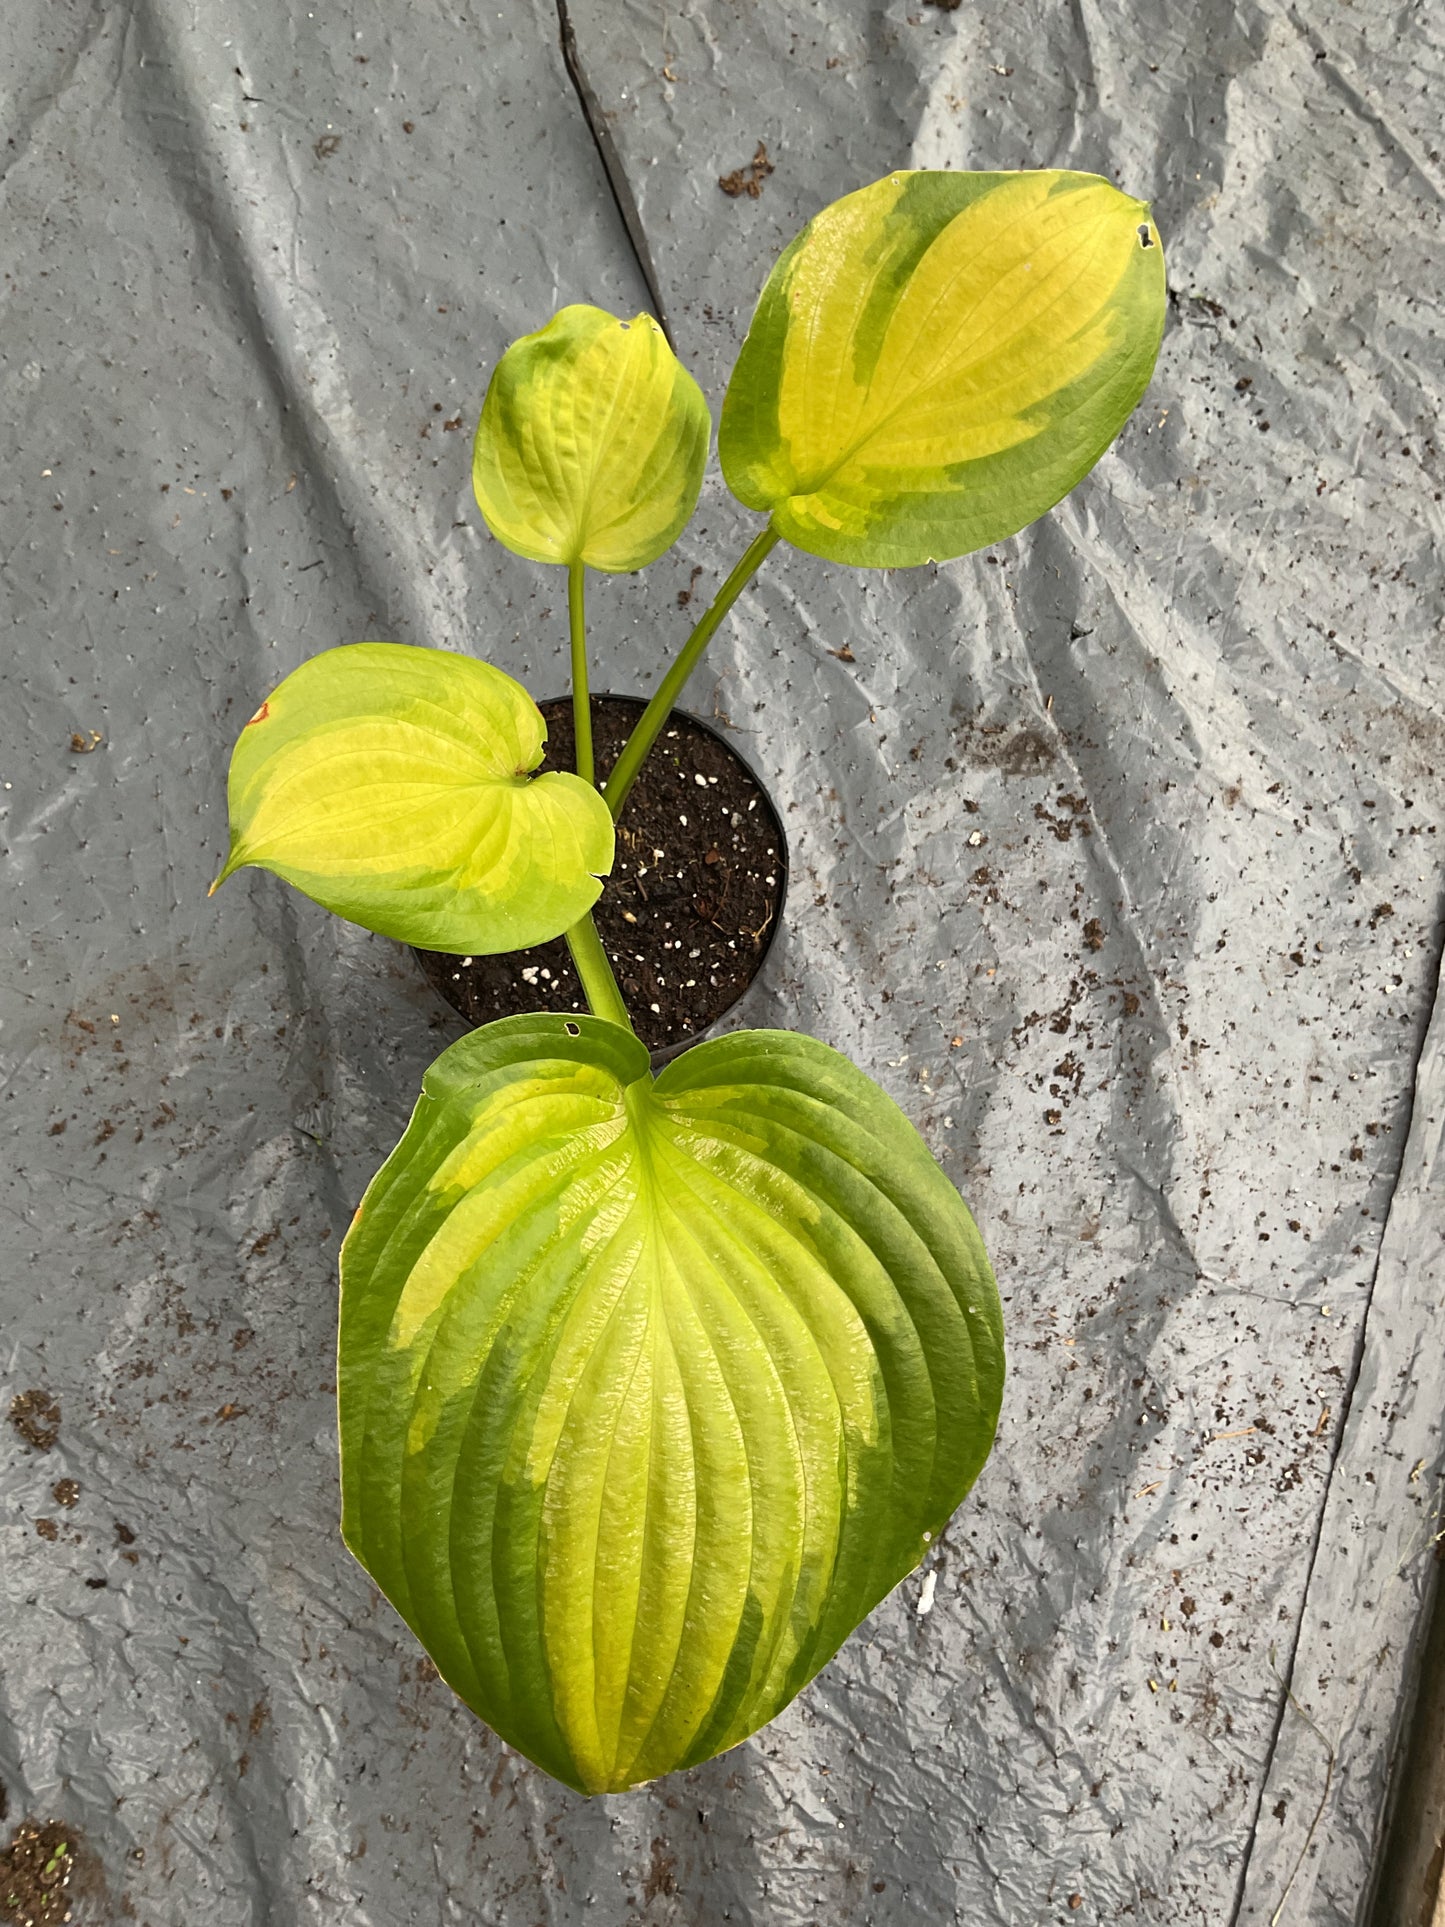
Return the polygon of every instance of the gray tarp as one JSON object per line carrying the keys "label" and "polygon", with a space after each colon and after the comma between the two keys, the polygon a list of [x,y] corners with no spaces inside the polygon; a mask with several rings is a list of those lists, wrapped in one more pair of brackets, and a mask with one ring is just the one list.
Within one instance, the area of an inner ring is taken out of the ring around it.
{"label": "gray tarp", "polygon": [[[280,6],[269,0],[14,0],[0,20],[4,635],[0,752],[5,851],[0,1395],[45,1388],[63,1411],[49,1452],[4,1429],[1,1773],[11,1812],[78,1825],[94,1858],[93,1920],[206,1923],[939,1922],[1353,1922],[1363,1900],[1437,1514],[1441,1451],[1445,1014],[1427,1036],[1439,951],[1442,783],[1439,400],[1441,14],[1423,5],[1065,0],[572,0],[578,55],[680,349],[715,404],[774,252],[824,202],[897,166],[1071,165],[1105,171],[1153,202],[1168,252],[1172,318],[1150,396],[1090,482],[1021,538],[949,567],[867,576],[778,553],[692,686],[774,785],[793,845],[789,923],[742,1017],[804,1027],[849,1052],[898,1097],[972,1201],[1001,1273],[1013,1368],[997,1454],[924,1574],[903,1585],[785,1717],[735,1754],[631,1796],[582,1801],[508,1753],[454,1701],[338,1542],[333,1410],[334,1250],[365,1180],[402,1128],[425,1065],[453,1032],[407,958],[252,872],[206,902],[224,842],[223,766],[237,725],[304,655],[364,635],[472,649],[552,693],[565,678],[560,586],[487,539],[469,497],[469,434],[494,357],[567,299],[639,308],[646,286],[561,53],[553,0]],[[750,522],[716,483],[672,556],[594,593],[598,685],[647,689],[680,636],[677,590],[730,564]],[[756,200],[717,189],[763,140],[775,167]]]}

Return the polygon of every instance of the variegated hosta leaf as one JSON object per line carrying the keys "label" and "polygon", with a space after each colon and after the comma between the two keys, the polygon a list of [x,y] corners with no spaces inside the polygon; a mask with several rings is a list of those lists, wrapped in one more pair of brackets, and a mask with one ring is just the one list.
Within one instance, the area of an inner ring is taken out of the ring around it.
{"label": "variegated hosta leaf", "polygon": [[570,773],[529,774],[542,759],[546,730],[542,715],[521,685],[494,667],[443,650],[365,642],[333,649],[307,661],[279,685],[245,726],[233,754],[229,782],[231,851],[215,886],[247,863],[274,871],[327,908],[380,934],[436,950],[487,954],[522,948],[556,937],[590,910],[614,858],[611,815],[595,789]]}
{"label": "variegated hosta leaf", "polygon": [[1074,172],[969,173],[898,172],[825,208],[783,254],[766,284],[728,388],[720,423],[719,456],[729,486],[745,505],[770,512],[774,527],[794,545],[828,559],[864,566],[905,566],[953,557],[1011,535],[1051,507],[1087,473],[1119,431],[1149,382],[1166,308],[1163,251],[1147,207],[1096,176]]}
{"label": "variegated hosta leaf", "polygon": [[975,1479],[993,1439],[1003,1380],[1001,1318],[992,1273],[969,1213],[902,1112],[847,1060],[809,1037],[771,1031],[735,1033],[691,1049],[651,1081],[646,1050],[629,1032],[594,1018],[538,1015],[496,1022],[457,1043],[433,1065],[408,1132],[369,1189],[343,1250],[339,1380],[345,1537],[459,1693],[504,1738],[562,1781],[589,1793],[626,1788],[732,1747],[786,1706],[868,1611],[917,1564]]}
{"label": "variegated hosta leaf", "polygon": [[494,536],[532,561],[577,562],[608,573],[636,570],[656,559],[675,541],[696,506],[707,454],[711,422],[701,390],[673,354],[658,323],[644,312],[625,322],[597,308],[578,304],[561,309],[544,328],[511,344],[492,374],[474,445],[473,476],[477,502]]}

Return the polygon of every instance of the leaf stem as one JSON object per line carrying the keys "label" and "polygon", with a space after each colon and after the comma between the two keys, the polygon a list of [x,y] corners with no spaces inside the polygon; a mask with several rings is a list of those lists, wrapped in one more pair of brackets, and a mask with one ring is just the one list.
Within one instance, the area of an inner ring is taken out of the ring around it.
{"label": "leaf stem", "polygon": [[687,681],[725,615],[780,538],[770,523],[759,531],[718,592],[655,692],[620,754],[602,792],[615,821],[620,815],[626,798],[651,747],[662,730]]}
{"label": "leaf stem", "polygon": [[631,1030],[633,1026],[610,962],[603,947],[590,911],[564,934],[572,960],[592,1014]]}
{"label": "leaf stem", "polygon": [[[717,628],[780,537],[770,524],[758,532],[721,587],[652,697],[618,758],[603,792],[615,822],[645,759]],[[633,1026],[615,976],[590,913],[566,931],[566,942],[591,1013],[631,1030]],[[584,565],[576,560],[569,565],[568,590],[577,774],[595,782],[585,642]]]}
{"label": "leaf stem", "polygon": [[595,781],[586,644],[585,609],[585,564],[578,558],[568,565],[568,603],[571,649],[571,669],[574,718],[576,773],[590,784]]}

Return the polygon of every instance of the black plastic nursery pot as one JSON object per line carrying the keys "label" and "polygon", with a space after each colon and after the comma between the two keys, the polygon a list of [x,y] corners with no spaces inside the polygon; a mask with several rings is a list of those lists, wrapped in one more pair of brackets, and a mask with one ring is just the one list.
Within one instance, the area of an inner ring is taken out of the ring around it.
{"label": "black plastic nursery pot", "polygon": [[[788,874],[787,844],[780,819],[755,771],[716,728],[685,711],[675,710],[644,763],[617,825],[617,860],[593,915],[639,1034],[651,1051],[670,1053],[703,1035],[737,1003],[764,964],[782,917]],[[469,958],[418,949],[415,953],[429,982],[454,1011],[473,1025],[539,1009],[568,1015],[588,1008],[564,939],[525,951]],[[643,698],[594,693],[591,704],[597,778],[604,781],[646,704]],[[573,702],[566,696],[539,704],[549,729],[543,769],[575,769]]]}

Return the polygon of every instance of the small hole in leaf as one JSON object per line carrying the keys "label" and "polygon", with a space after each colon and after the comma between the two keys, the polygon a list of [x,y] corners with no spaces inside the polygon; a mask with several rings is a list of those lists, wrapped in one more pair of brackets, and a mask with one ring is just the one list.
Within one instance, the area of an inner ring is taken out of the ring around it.
{"label": "small hole in leaf", "polygon": [[567,1035],[575,1037],[580,1035],[580,1027],[569,1020],[565,1025]]}
{"label": "small hole in leaf", "polygon": [[1155,246],[1148,223],[1141,223],[1137,230],[1141,247],[1147,249]]}

